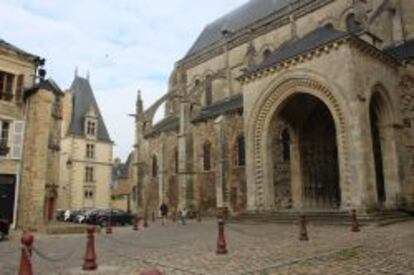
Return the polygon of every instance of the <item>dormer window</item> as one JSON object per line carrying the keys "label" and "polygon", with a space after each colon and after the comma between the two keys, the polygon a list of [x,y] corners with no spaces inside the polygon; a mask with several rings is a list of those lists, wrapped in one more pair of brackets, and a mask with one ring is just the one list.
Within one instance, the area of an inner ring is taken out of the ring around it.
{"label": "dormer window", "polygon": [[98,114],[95,107],[92,105],[89,109],[85,117],[85,122],[84,127],[85,135],[90,138],[95,138],[97,137],[98,127]]}
{"label": "dormer window", "polygon": [[96,135],[96,122],[94,121],[87,121],[87,135],[94,136]]}

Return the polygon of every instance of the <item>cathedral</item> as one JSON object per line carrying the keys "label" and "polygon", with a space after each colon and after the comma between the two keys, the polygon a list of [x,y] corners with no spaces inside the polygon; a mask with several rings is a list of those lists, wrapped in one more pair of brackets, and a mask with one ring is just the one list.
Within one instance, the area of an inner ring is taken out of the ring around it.
{"label": "cathedral", "polygon": [[[136,172],[136,188],[138,210],[157,211],[163,201],[173,209],[187,208],[213,214],[217,207],[226,207],[231,215],[249,212],[260,213],[279,211],[341,211],[353,209],[366,213],[372,210],[414,208],[414,1],[409,0],[250,0],[243,5],[206,26],[184,57],[177,62],[170,77],[168,92],[151,106],[144,110],[140,92],[137,100],[135,117],[136,125],[134,164]],[[165,118],[155,124],[154,115],[165,105]]]}

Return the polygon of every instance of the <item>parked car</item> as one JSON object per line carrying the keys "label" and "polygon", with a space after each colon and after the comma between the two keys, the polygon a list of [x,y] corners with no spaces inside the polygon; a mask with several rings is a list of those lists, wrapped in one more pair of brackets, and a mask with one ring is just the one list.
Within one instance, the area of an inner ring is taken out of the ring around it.
{"label": "parked car", "polygon": [[100,227],[105,227],[110,222],[113,226],[119,225],[123,226],[124,225],[132,225],[133,219],[133,215],[125,211],[118,209],[103,209],[95,211],[93,214],[92,213],[89,217],[88,222],[92,224],[102,226]]}
{"label": "parked car", "polygon": [[62,222],[64,221],[64,214],[65,210],[60,210],[59,208],[56,212],[56,220]]}
{"label": "parked car", "polygon": [[9,233],[10,223],[9,221],[4,219],[0,219],[0,241],[5,239],[5,238]]}

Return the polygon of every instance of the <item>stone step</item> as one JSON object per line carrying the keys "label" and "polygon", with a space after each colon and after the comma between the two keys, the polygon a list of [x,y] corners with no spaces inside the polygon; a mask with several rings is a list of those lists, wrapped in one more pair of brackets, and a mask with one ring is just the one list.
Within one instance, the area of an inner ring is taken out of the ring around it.
{"label": "stone step", "polygon": [[[297,211],[272,211],[274,212],[257,213],[247,212],[235,217],[230,218],[228,222],[233,223],[279,223],[283,224],[290,223],[298,223],[301,212]],[[405,221],[414,219],[408,213],[394,210],[385,210],[387,211],[376,212],[365,214],[361,214],[357,215],[358,221],[361,225],[369,224],[386,225]],[[347,211],[305,211],[303,213],[309,223],[319,224],[342,225],[349,225],[352,223],[350,213]]]}

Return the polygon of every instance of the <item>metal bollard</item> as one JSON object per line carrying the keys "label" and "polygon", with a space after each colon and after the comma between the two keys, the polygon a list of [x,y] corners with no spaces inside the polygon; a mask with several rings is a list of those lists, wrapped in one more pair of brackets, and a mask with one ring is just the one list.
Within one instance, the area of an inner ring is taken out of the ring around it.
{"label": "metal bollard", "polygon": [[138,274],[140,275],[163,275],[163,273],[156,269],[150,269],[148,270],[142,271],[142,272]]}
{"label": "metal bollard", "polygon": [[299,240],[302,241],[308,241],[309,239],[307,229],[306,223],[306,219],[304,215],[301,215],[300,218],[300,236]]}
{"label": "metal bollard", "polygon": [[360,232],[359,224],[357,218],[356,211],[354,208],[351,212],[351,221],[352,223],[351,232]]}
{"label": "metal bollard", "polygon": [[95,241],[95,237],[94,235],[95,229],[92,225],[87,228],[87,239],[86,250],[84,258],[84,262],[82,268],[82,270],[87,271],[96,270],[98,267],[96,262]]}
{"label": "metal bollard", "polygon": [[217,245],[216,254],[219,255],[227,254],[228,252],[226,246],[226,242],[224,232],[224,220],[221,218],[219,218],[218,223],[218,234]]}
{"label": "metal bollard", "polygon": [[19,275],[33,275],[31,260],[32,252],[32,246],[34,241],[34,237],[31,233],[27,232],[24,232],[22,237],[21,240],[22,247],[21,256],[20,262]]}

